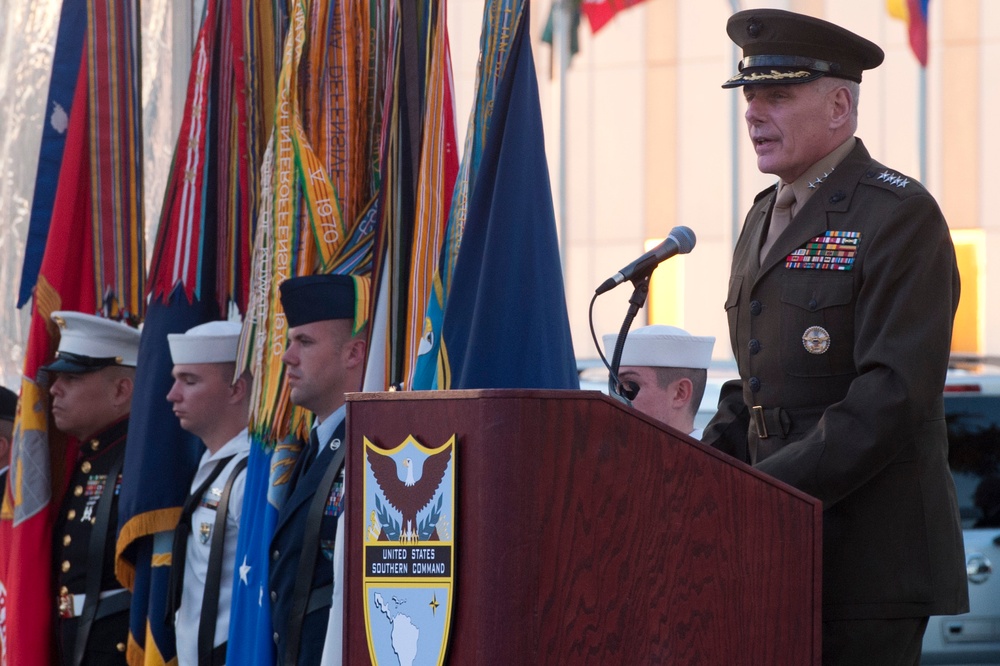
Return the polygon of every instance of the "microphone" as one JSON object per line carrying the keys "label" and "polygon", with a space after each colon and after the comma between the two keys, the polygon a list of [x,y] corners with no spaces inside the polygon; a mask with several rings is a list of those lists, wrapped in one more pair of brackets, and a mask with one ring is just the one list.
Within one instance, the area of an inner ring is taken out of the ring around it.
{"label": "microphone", "polygon": [[645,253],[602,283],[595,291],[596,295],[603,294],[625,281],[649,274],[662,262],[678,254],[687,254],[694,248],[696,241],[695,235],[691,229],[685,226],[679,226],[672,229],[665,240],[653,249]]}

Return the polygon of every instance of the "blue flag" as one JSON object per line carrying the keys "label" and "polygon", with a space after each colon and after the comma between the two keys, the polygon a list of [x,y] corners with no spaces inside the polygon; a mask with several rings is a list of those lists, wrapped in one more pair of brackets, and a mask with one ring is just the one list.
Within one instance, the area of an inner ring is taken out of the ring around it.
{"label": "blue flag", "polygon": [[[215,298],[188,303],[182,287],[178,285],[166,304],[155,299],[149,304],[140,343],[119,506],[119,535],[117,544],[116,573],[121,581],[134,591],[131,609],[129,651],[133,663],[146,652],[160,655],[163,661],[144,659],[145,663],[169,663],[175,656],[174,634],[165,621],[173,533],[204,447],[197,438],[182,429],[166,398],[173,381],[171,374],[173,365],[167,340],[168,333],[182,333],[199,324],[219,318]],[[155,646],[147,645],[148,637],[153,639]]]}
{"label": "blue flag", "polygon": [[528,13],[526,6],[510,44],[510,58],[500,83],[478,173],[471,185],[466,223],[444,315],[440,367],[450,378],[450,383],[438,381],[439,388],[580,388],[567,312],[533,57],[529,38]]}
{"label": "blue flag", "polygon": [[[283,489],[287,488],[287,483],[272,484],[271,473],[288,474],[294,462],[288,448],[280,445],[271,451],[258,442],[252,442],[247,469],[243,509],[236,553],[236,575],[233,590],[227,663],[248,666],[268,666],[274,663],[275,648],[273,643],[269,587],[269,546],[277,521],[279,502],[283,500]],[[284,460],[286,464],[271,465],[274,460]]]}
{"label": "blue flag", "polygon": [[45,115],[30,219],[17,306],[22,307],[31,296],[38,277],[48,236],[65,145],[70,111],[80,68],[86,31],[80,28],[87,22],[87,3],[83,0],[65,0],[62,4]]}

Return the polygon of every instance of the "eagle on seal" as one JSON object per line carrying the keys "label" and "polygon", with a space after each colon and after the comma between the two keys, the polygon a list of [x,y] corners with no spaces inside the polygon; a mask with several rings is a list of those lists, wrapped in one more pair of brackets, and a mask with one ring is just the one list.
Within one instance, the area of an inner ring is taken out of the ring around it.
{"label": "eagle on seal", "polygon": [[441,484],[451,458],[452,444],[425,458],[419,480],[414,478],[414,466],[411,458],[407,458],[402,461],[406,478],[402,478],[393,457],[380,454],[371,449],[367,449],[367,457],[374,477],[384,494],[387,503],[402,514],[400,537],[400,541],[411,542],[418,540],[417,521],[417,514],[429,505]]}

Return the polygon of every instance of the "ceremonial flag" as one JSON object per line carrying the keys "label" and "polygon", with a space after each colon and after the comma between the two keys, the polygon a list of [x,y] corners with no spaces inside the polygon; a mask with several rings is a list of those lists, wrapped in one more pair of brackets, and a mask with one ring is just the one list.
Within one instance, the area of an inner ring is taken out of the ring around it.
{"label": "ceremonial flag", "polygon": [[197,438],[182,429],[166,398],[172,384],[172,365],[167,339],[168,333],[181,333],[198,324],[219,318],[214,299],[187,301],[182,285],[178,286],[168,301],[151,300],[141,336],[119,504],[119,534],[116,551],[116,574],[120,581],[133,592],[127,653],[128,664],[164,665],[176,657],[173,631],[165,622],[173,530],[177,523],[204,447]]}
{"label": "ceremonial flag", "polygon": [[45,249],[67,133],[68,123],[79,71],[85,33],[80,28],[86,21],[87,11],[86,0],[64,0],[62,4],[51,75],[36,177],[17,306],[21,308],[32,295]]}
{"label": "ceremonial flag", "polygon": [[592,33],[596,33],[614,18],[617,13],[642,2],[642,0],[582,0],[582,8],[583,12],[587,17],[590,24]]}
{"label": "ceremonial flag", "polygon": [[474,103],[469,117],[462,160],[455,180],[448,213],[448,219],[427,298],[426,310],[421,325],[417,355],[407,388],[418,390],[447,387],[446,368],[439,365],[441,336],[445,309],[465,226],[471,186],[478,174],[484,146],[497,99],[499,83],[506,70],[511,52],[509,39],[522,12],[524,0],[492,0],[484,9]]}
{"label": "ceremonial flag", "polygon": [[528,10],[524,6],[511,17],[510,58],[499,84],[478,173],[471,185],[465,228],[444,315],[440,366],[447,381],[438,381],[439,388],[579,388],[579,384],[568,321],[537,86],[528,27]]}
{"label": "ceremonial flag", "polygon": [[[376,278],[379,283],[365,383],[366,390],[383,390],[391,384],[410,388],[419,347],[425,330],[424,320],[433,279],[445,233],[458,166],[451,60],[447,24],[446,2],[430,0],[402,7],[393,15],[384,117],[382,185],[380,202],[381,230]],[[422,46],[421,58],[411,57],[409,45]],[[414,59],[423,66],[410,65]]]}
{"label": "ceremonial flag", "polygon": [[172,362],[167,337],[247,306],[253,201],[248,189],[257,166],[245,160],[255,136],[246,123],[248,107],[237,82],[254,77],[244,69],[242,15],[237,4],[222,0],[208,0],[193,54],[184,112],[161,215],[149,278],[149,308],[141,340],[119,508],[119,533],[116,551],[116,575],[133,592],[127,658],[131,665],[162,666],[176,659],[175,633],[166,621],[173,534],[204,447],[198,439],[181,428],[166,397],[172,385]]}
{"label": "ceremonial flag", "polygon": [[928,62],[928,10],[929,0],[886,0],[889,15],[907,23],[910,47],[922,67],[926,67]]}
{"label": "ceremonial flag", "polygon": [[241,665],[274,664],[274,648],[268,582],[269,544],[303,436],[309,425],[307,412],[291,405],[282,360],[288,329],[280,301],[279,284],[291,276],[330,272],[360,272],[370,264],[374,230],[370,213],[374,187],[371,168],[372,125],[379,122],[372,81],[382,57],[371,36],[371,26],[381,25],[382,18],[367,0],[332,3],[292,2],[274,104],[274,129],[262,162],[260,204],[252,261],[252,282],[239,356],[254,376],[250,421],[251,448],[247,471],[241,527],[236,551],[237,577],[234,583],[227,662]]}
{"label": "ceremonial flag", "polygon": [[137,321],[143,316],[143,263],[141,179],[142,150],[138,74],[138,29],[135,2],[87,0],[85,20],[70,26],[80,31],[83,49],[75,75],[75,90],[66,128],[65,146],[42,258],[33,291],[31,320],[12,455],[9,490],[4,499],[2,545],[9,554],[6,570],[0,573],[6,598],[4,631],[5,663],[23,666],[54,664],[52,651],[55,593],[51,584],[52,527],[79,445],[48,430],[48,389],[38,369],[53,358],[57,337],[50,315],[56,310],[72,310]]}

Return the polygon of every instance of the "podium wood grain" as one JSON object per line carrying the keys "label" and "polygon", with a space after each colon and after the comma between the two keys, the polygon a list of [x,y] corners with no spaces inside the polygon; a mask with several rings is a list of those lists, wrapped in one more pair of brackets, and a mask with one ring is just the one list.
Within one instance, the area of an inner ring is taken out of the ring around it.
{"label": "podium wood grain", "polygon": [[384,448],[395,447],[411,434],[426,446],[438,446],[456,434],[457,466],[455,601],[449,651],[450,664],[818,664],[820,652],[821,503],[596,392],[485,390],[349,394],[348,401],[348,478],[345,610],[345,664],[371,664],[365,635],[362,552],[364,525],[362,510],[363,436]]}

